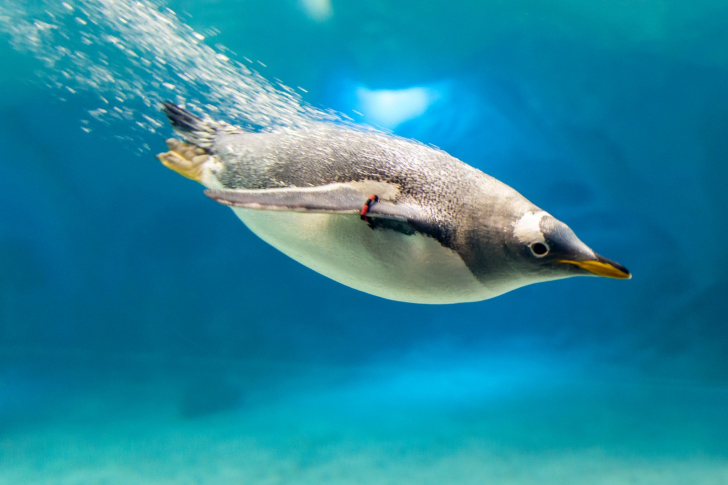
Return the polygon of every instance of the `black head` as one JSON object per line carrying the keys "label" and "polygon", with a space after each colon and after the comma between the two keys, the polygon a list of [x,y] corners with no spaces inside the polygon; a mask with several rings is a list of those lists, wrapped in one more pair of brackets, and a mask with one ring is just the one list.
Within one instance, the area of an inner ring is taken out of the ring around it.
{"label": "black head", "polygon": [[631,279],[631,274],[624,266],[598,255],[580,240],[568,226],[545,212],[536,210],[527,212],[513,224],[513,235],[507,239],[507,248],[512,262],[521,272],[532,273],[535,278],[546,280],[581,275],[593,275],[621,279]]}

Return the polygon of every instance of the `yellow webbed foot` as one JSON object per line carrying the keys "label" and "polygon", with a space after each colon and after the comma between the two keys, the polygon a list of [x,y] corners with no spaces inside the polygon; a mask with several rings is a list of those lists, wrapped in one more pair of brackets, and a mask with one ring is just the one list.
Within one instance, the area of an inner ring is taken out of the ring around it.
{"label": "yellow webbed foot", "polygon": [[199,182],[201,182],[202,170],[203,164],[208,160],[210,156],[208,151],[193,144],[174,139],[165,140],[170,151],[156,155],[162,164],[189,179]]}

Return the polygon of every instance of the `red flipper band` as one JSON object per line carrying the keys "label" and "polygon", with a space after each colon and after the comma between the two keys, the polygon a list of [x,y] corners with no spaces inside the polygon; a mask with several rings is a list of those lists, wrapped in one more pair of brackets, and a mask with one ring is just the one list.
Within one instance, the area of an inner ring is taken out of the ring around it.
{"label": "red flipper band", "polygon": [[363,206],[360,212],[360,216],[363,221],[368,222],[370,220],[367,215],[370,209],[373,204],[379,201],[379,197],[376,195],[371,195],[367,200]]}

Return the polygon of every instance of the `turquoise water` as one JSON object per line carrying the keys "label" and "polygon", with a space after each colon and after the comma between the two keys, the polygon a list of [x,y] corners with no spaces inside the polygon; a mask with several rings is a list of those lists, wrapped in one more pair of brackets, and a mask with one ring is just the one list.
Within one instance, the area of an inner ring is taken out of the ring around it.
{"label": "turquoise water", "polygon": [[[283,483],[728,484],[728,337],[722,303],[728,287],[726,252],[728,84],[728,8],[719,2],[528,2],[175,1],[164,4],[99,1],[74,2],[4,2],[0,7],[0,254],[0,483]],[[258,124],[300,125],[318,119],[371,124],[436,146],[502,180],[563,221],[597,251],[626,265],[635,276],[628,282],[581,278],[531,286],[482,303],[442,306],[419,306],[382,300],[336,284],[289,259],[255,237],[226,210],[206,199],[197,185],[163,168],[154,157],[171,133],[156,105],[163,99],[182,101],[231,121],[244,117]]]}

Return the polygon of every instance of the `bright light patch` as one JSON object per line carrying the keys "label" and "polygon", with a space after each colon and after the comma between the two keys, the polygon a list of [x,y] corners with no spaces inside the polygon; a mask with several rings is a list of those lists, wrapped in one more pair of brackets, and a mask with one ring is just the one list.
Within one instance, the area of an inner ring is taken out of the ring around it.
{"label": "bright light patch", "polygon": [[440,96],[439,92],[431,88],[415,87],[398,90],[371,90],[360,86],[356,91],[356,96],[359,110],[365,115],[366,121],[383,127],[392,129],[404,122],[422,115]]}
{"label": "bright light patch", "polygon": [[[514,399],[519,399],[560,386],[578,376],[578,368],[571,361],[567,366],[563,360],[565,356],[557,356],[535,352],[524,354],[514,349],[508,353],[489,352],[488,356],[472,355],[452,355],[442,354],[438,357],[428,352],[419,356],[414,355],[379,365],[374,365],[362,368],[358,377],[326,390],[310,392],[294,396],[297,409],[314,408],[325,413],[328,418],[335,416],[358,416],[375,415],[378,423],[385,420],[403,425],[422,412],[433,411],[439,415],[463,409],[480,409]],[[572,354],[571,359],[580,358]]]}
{"label": "bright light patch", "polygon": [[328,21],[333,15],[331,0],[300,0],[302,7],[310,19],[320,22]]}

